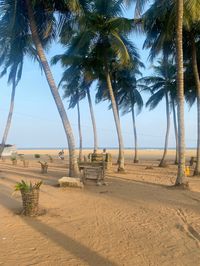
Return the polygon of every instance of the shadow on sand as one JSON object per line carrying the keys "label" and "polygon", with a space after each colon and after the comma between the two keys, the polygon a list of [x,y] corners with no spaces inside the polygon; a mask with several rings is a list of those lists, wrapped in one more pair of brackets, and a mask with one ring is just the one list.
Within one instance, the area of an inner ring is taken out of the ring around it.
{"label": "shadow on sand", "polygon": [[[44,235],[44,236],[52,241],[81,260],[89,265],[94,266],[98,265],[107,266],[107,265],[112,266],[117,266],[117,264],[113,262],[87,247],[80,243],[63,233],[62,233],[54,228],[50,227],[49,225],[45,224],[37,219],[28,217],[21,216],[21,218],[27,225],[31,227],[35,230]],[[12,212],[17,213],[20,209],[20,202],[13,198],[8,196],[10,192],[9,188],[1,184],[2,187],[5,192],[1,191],[0,194],[2,199],[0,203],[2,205]]]}

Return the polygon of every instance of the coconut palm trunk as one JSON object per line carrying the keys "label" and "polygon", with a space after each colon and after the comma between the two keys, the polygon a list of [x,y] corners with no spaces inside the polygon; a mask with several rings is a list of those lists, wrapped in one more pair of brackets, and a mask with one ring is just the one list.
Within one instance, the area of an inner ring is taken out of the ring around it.
{"label": "coconut palm trunk", "polygon": [[200,176],[200,81],[198,69],[197,56],[196,46],[194,36],[191,32],[192,53],[192,61],[193,71],[195,79],[195,82],[197,94],[197,160],[196,167],[193,175]]}
{"label": "coconut palm trunk", "polygon": [[98,148],[98,144],[97,131],[95,118],[94,113],[92,102],[90,93],[89,88],[87,88],[87,92],[86,90],[89,106],[90,112],[93,129],[94,141],[94,150],[96,150],[97,152]]}
{"label": "coconut palm trunk", "polygon": [[125,171],[124,158],[124,148],[123,139],[122,135],[120,122],[117,110],[117,106],[113,90],[110,76],[107,61],[105,56],[104,65],[105,63],[105,73],[107,85],[110,97],[113,113],[116,127],[117,131],[119,147],[119,155],[118,170],[119,172],[123,172]]}
{"label": "coconut palm trunk", "polygon": [[11,96],[11,100],[10,105],[9,112],[6,125],[3,136],[0,149],[0,159],[2,156],[2,152],[3,154],[4,149],[7,139],[11,124],[13,114],[14,106],[15,95],[16,89],[16,85],[15,80],[13,83]]}
{"label": "coconut palm trunk", "polygon": [[178,161],[179,159],[178,168],[176,183],[174,183],[178,186],[182,186],[184,187],[188,185],[188,183],[185,174],[185,137],[184,116],[184,78],[183,57],[183,4],[183,0],[177,0],[176,5],[177,5],[176,12],[176,17],[177,21],[176,28],[176,53],[177,59],[176,57],[177,69],[177,85],[178,85],[177,89],[178,111]]}
{"label": "coconut palm trunk", "polygon": [[32,37],[34,43],[39,57],[49,86],[55,102],[62,121],[63,125],[67,138],[68,142],[69,154],[69,176],[77,177],[79,175],[79,171],[75,147],[75,142],[71,126],[68,118],[62,101],[60,96],[51,71],[46,57],[39,37],[36,24],[34,15],[31,1],[30,0],[26,0],[27,9]]}
{"label": "coconut palm trunk", "polygon": [[167,153],[168,147],[169,136],[170,128],[170,114],[169,103],[169,99],[168,92],[165,93],[166,105],[166,112],[167,122],[167,126],[165,140],[165,144],[163,156],[160,162],[159,167],[164,167],[166,166],[166,162],[165,161]]}
{"label": "coconut palm trunk", "polygon": [[[120,114],[119,111],[118,98],[116,94],[116,92],[114,95],[116,103],[118,117],[120,125],[121,128]],[[117,164],[119,164],[120,156],[120,148],[118,152]]]}
{"label": "coconut palm trunk", "polygon": [[176,151],[175,160],[174,164],[177,165],[178,163],[178,136],[177,123],[176,114],[175,103],[173,99],[172,102],[172,107],[173,115],[174,129],[175,135]]}
{"label": "coconut palm trunk", "polygon": [[79,102],[78,100],[77,105],[78,120],[78,124],[79,138],[79,162],[82,162],[83,160],[82,144],[82,133],[81,126],[81,122],[80,107]]}
{"label": "coconut palm trunk", "polygon": [[133,123],[134,137],[135,150],[134,159],[134,163],[138,163],[139,162],[138,157],[138,148],[137,137],[137,133],[136,124],[135,115],[134,104],[132,104],[132,111],[131,109],[132,113],[132,119]]}

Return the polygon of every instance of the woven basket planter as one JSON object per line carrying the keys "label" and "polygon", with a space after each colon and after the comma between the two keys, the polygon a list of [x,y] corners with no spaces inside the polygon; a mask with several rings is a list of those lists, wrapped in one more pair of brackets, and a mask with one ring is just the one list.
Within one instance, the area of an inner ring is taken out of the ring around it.
{"label": "woven basket planter", "polygon": [[12,160],[12,165],[16,166],[17,164],[17,160]]}
{"label": "woven basket planter", "polygon": [[29,161],[23,160],[22,163],[23,161],[23,166],[26,168],[28,168],[29,164]]}
{"label": "woven basket planter", "polygon": [[27,191],[21,190],[22,199],[23,207],[23,214],[27,216],[36,216],[38,215],[39,205],[39,189],[34,189],[30,191]]}

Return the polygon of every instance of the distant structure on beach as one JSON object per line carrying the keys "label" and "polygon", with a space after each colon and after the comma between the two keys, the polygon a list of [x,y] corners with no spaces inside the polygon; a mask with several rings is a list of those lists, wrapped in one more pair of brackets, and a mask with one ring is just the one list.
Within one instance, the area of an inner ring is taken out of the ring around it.
{"label": "distant structure on beach", "polygon": [[[6,144],[4,148],[4,150],[2,154],[2,156],[10,156],[17,153],[17,149],[15,145]],[[0,146],[1,148],[1,144]]]}

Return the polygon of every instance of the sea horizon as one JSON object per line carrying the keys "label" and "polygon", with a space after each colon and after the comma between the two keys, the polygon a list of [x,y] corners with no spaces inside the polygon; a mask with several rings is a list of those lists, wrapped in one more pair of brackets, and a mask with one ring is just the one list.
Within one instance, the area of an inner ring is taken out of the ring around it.
{"label": "sea horizon", "polygon": [[[68,149],[68,147],[17,147],[17,150],[57,150]],[[161,147],[141,147],[137,149],[140,150],[162,150],[165,148]],[[106,148],[108,150],[116,150],[119,148],[117,147],[99,147],[98,149],[100,150]],[[94,148],[92,147],[84,147],[83,150],[91,150]],[[195,147],[187,147],[186,150],[194,150],[197,148]],[[133,147],[126,147],[123,149],[127,150],[131,150],[135,148]],[[177,148],[173,147],[169,147],[168,150],[174,150]],[[76,147],[77,150],[80,148]]]}

